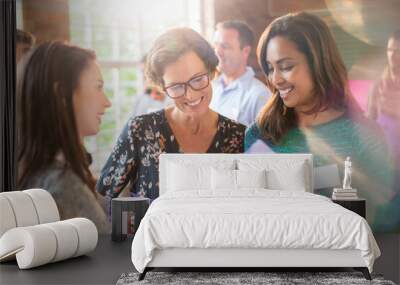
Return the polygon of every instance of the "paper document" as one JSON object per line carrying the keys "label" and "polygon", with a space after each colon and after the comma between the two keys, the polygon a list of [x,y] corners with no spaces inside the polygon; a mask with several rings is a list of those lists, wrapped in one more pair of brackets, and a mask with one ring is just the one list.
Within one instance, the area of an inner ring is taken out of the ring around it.
{"label": "paper document", "polygon": [[251,145],[249,149],[244,152],[246,153],[273,153],[273,150],[265,143],[262,140],[258,139]]}

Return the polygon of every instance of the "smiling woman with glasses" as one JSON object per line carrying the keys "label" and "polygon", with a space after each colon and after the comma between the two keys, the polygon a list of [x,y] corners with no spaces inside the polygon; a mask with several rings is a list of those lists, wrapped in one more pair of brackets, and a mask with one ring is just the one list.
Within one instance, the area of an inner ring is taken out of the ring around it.
{"label": "smiling woman with glasses", "polygon": [[243,152],[244,126],[213,111],[209,107],[212,96],[212,89],[210,83],[214,76],[218,60],[211,45],[195,31],[187,28],[176,28],[166,32],[157,39],[147,56],[146,73],[147,79],[173,100],[174,104],[162,110],[141,116],[133,117],[128,121],[103,169],[97,184],[97,190],[102,194],[112,198],[117,196],[128,185],[132,196],[142,196],[154,199],[159,196],[158,181],[158,158],[161,153],[239,153]]}

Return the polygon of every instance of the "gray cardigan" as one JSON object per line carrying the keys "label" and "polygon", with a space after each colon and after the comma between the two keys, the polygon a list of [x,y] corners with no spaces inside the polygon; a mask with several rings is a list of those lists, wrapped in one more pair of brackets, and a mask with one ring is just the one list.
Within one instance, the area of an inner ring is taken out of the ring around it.
{"label": "gray cardigan", "polygon": [[78,217],[84,217],[89,219],[94,222],[100,234],[110,233],[111,227],[104,210],[95,196],[90,190],[87,185],[83,183],[81,179],[70,169],[64,167],[64,163],[60,161],[55,161],[50,167],[42,171],[29,179],[24,188],[41,188],[50,192],[56,203],[62,220]]}

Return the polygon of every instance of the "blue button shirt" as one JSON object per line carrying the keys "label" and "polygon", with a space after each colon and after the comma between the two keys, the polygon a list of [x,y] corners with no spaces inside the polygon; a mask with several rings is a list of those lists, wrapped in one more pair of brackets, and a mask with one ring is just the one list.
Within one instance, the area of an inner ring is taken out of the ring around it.
{"label": "blue button shirt", "polygon": [[245,73],[240,77],[227,85],[224,82],[224,76],[223,74],[217,78],[212,82],[213,96],[210,106],[211,109],[227,117],[247,126],[254,122],[258,114],[271,95],[266,86],[259,80],[255,77],[255,73],[251,67],[247,67]]}

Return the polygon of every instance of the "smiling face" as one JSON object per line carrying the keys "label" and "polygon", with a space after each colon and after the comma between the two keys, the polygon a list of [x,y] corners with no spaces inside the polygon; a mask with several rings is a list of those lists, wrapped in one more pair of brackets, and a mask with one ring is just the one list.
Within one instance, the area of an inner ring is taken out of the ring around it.
{"label": "smiling face", "polygon": [[[191,51],[181,56],[177,61],[166,66],[163,76],[164,88],[167,88],[181,83],[185,83],[189,81],[194,84],[199,83],[196,81],[202,78],[196,79],[201,75],[207,74],[208,72],[203,62],[196,53]],[[212,96],[212,89],[209,83],[208,86],[201,90],[193,90],[190,86],[186,86],[186,95],[175,99],[173,99],[177,108],[181,111],[188,114],[197,116],[204,114],[209,111],[209,106]]]}
{"label": "smiling face", "polygon": [[81,74],[78,87],[75,91],[73,97],[73,104],[78,131],[81,138],[97,134],[100,128],[101,118],[105,111],[105,109],[111,106],[111,104],[104,92],[103,86],[104,84],[103,79],[99,65],[95,61],[91,61]]}
{"label": "smiling face", "polygon": [[315,103],[316,96],[313,90],[314,88],[314,84],[306,56],[298,50],[294,43],[281,36],[276,36],[269,41],[267,49],[268,79],[277,90],[285,105],[290,108],[293,108],[297,111],[306,111],[311,109]]}

